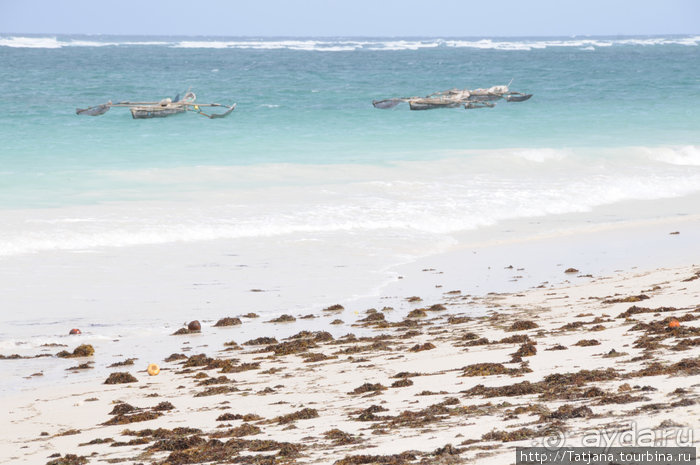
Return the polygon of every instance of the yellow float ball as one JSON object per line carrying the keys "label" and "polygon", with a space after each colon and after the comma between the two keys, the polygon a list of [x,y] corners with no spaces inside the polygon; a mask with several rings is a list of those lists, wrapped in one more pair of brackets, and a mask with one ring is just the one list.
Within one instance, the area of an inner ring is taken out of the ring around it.
{"label": "yellow float ball", "polygon": [[148,365],[147,371],[150,376],[154,376],[159,374],[160,370],[159,366],[157,364],[153,363]]}

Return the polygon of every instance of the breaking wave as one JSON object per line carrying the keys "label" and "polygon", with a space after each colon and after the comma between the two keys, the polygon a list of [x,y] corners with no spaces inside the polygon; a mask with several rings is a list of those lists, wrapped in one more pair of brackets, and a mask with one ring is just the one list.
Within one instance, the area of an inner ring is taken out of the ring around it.
{"label": "breaking wave", "polygon": [[66,47],[144,46],[163,46],[177,48],[242,49],[259,50],[285,50],[339,52],[362,50],[377,51],[394,51],[439,48],[466,48],[511,51],[526,51],[550,48],[569,47],[586,50],[616,46],[664,46],[669,45],[698,46],[700,42],[700,35],[689,36],[612,38],[596,37],[551,39],[539,38],[507,39],[459,39],[441,38],[419,39],[291,39],[285,40],[240,38],[236,39],[210,38],[205,39],[189,38],[185,40],[175,38],[168,40],[118,40],[113,37],[106,38],[96,37],[55,37],[0,36],[0,47],[50,49],[56,49]]}
{"label": "breaking wave", "polygon": [[153,202],[115,203],[98,206],[75,206],[56,209],[7,212],[3,217],[5,227],[0,233],[0,257],[51,250],[80,250],[178,242],[192,242],[222,239],[262,239],[286,236],[311,239],[333,235],[370,237],[387,233],[403,237],[442,237],[495,224],[507,220],[590,211],[599,206],[634,200],[639,201],[681,197],[700,191],[700,152],[696,146],[684,147],[632,147],[589,152],[544,148],[480,152],[469,156],[430,161],[400,162],[385,166],[363,165],[334,166],[281,164],[245,166],[184,168],[93,173],[107,184],[121,179],[176,186],[189,193],[185,197]]}

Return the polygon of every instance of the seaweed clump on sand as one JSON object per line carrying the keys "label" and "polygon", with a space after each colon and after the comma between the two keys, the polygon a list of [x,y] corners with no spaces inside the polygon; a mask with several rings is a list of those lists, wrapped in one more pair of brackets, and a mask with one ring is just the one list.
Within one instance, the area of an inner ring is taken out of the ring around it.
{"label": "seaweed clump on sand", "polygon": [[481,436],[483,441],[496,441],[505,442],[520,441],[534,438],[546,435],[546,431],[539,431],[528,428],[522,428],[512,431],[502,431],[494,430]]}
{"label": "seaweed clump on sand", "polygon": [[413,381],[407,378],[402,378],[392,383],[391,386],[393,388],[397,388],[406,387],[410,386],[414,384]]}
{"label": "seaweed clump on sand", "polygon": [[264,350],[265,352],[272,351],[277,356],[293,354],[309,351],[309,349],[319,347],[316,343],[308,339],[300,339],[296,340],[288,341],[277,344],[268,345]]}
{"label": "seaweed clump on sand", "polygon": [[242,425],[223,431],[219,431],[214,433],[209,436],[213,438],[236,437],[240,437],[259,434],[262,432],[261,428],[251,424],[247,423],[243,423]]}
{"label": "seaweed clump on sand", "polygon": [[370,325],[383,323],[387,322],[384,314],[375,309],[370,309],[366,311],[367,316],[366,317],[358,320],[359,323],[363,323],[366,325]]}
{"label": "seaweed clump on sand", "polygon": [[658,362],[655,362],[635,372],[629,373],[626,377],[637,377],[665,375],[680,375],[691,376],[700,375],[700,357],[694,358],[687,358],[675,363],[669,365],[665,365]]}
{"label": "seaweed clump on sand", "polygon": [[519,347],[517,351],[512,354],[514,360],[518,362],[520,358],[524,357],[533,356],[537,354],[537,350],[533,342],[528,342],[523,344]]}
{"label": "seaweed clump on sand", "polygon": [[569,404],[562,405],[556,411],[544,413],[540,417],[540,422],[555,420],[567,420],[573,418],[586,418],[592,416],[593,414],[592,410],[586,406],[575,407]]}
{"label": "seaweed clump on sand", "polygon": [[260,415],[250,413],[241,415],[241,414],[225,413],[216,418],[216,421],[223,421],[242,420],[247,422],[254,421],[262,420],[263,419]]}
{"label": "seaweed clump on sand", "polygon": [[447,323],[452,325],[455,324],[459,324],[466,323],[472,321],[472,318],[467,316],[456,316],[452,315],[454,316],[449,316],[447,320]]}
{"label": "seaweed clump on sand", "polygon": [[[540,394],[540,398],[544,400],[561,399],[569,400],[589,397],[593,394],[585,395],[581,387],[590,382],[607,381],[619,378],[619,373],[611,368],[603,370],[580,370],[579,372],[562,374],[558,373],[548,375],[542,381],[534,382],[524,381],[519,383],[503,386],[487,387],[481,384],[461,392],[469,396],[478,395],[488,398],[495,397],[509,397],[536,394]],[[597,395],[603,394],[599,389]]]}
{"label": "seaweed clump on sand", "polygon": [[65,456],[57,458],[46,463],[46,465],[83,465],[88,463],[88,458],[84,456],[78,456],[74,454],[66,454]]}
{"label": "seaweed clump on sand", "polygon": [[603,304],[626,303],[631,303],[649,299],[650,297],[644,294],[640,294],[638,295],[625,297],[623,298],[615,298],[603,300]]}
{"label": "seaweed clump on sand", "polygon": [[329,356],[322,353],[306,353],[302,355],[302,356],[305,363],[314,363],[323,361],[331,359],[337,359],[337,356]]}
{"label": "seaweed clump on sand", "polygon": [[177,353],[173,353],[165,359],[163,360],[166,362],[171,362],[179,360],[187,359],[188,358],[185,354]]}
{"label": "seaweed clump on sand", "polygon": [[316,409],[308,408],[303,409],[289,414],[276,417],[271,421],[273,421],[279,424],[286,424],[291,423],[297,420],[310,419],[319,417],[318,411]]}
{"label": "seaweed clump on sand", "polygon": [[174,436],[160,439],[148,448],[151,451],[171,451],[186,450],[195,447],[200,446],[207,441],[200,436],[196,435],[189,436],[183,435],[181,436]]}
{"label": "seaweed clump on sand", "polygon": [[460,339],[465,342],[461,345],[468,347],[474,346],[487,345],[490,343],[489,339],[485,337],[479,337],[478,333],[471,332],[467,332],[462,335]]}
{"label": "seaweed clump on sand", "polygon": [[353,444],[360,442],[359,438],[356,437],[351,434],[336,428],[328,431],[324,432],[324,438],[332,441],[334,446]]}
{"label": "seaweed clump on sand", "polygon": [[151,408],[153,409],[151,410],[159,412],[163,411],[167,411],[175,409],[175,407],[171,402],[167,401],[164,401],[159,403],[155,406]]}
{"label": "seaweed clump on sand", "polygon": [[110,415],[116,415],[125,414],[138,410],[137,408],[129,404],[124,402],[120,402],[113,407],[112,411],[109,412]]}
{"label": "seaweed clump on sand", "polygon": [[276,344],[279,342],[273,337],[258,337],[258,338],[250,340],[247,341],[242,344],[248,346],[265,345]]}
{"label": "seaweed clump on sand", "polygon": [[210,387],[202,391],[197,393],[194,397],[204,397],[222,394],[225,394],[233,392],[238,392],[239,390],[238,388],[231,386],[221,385]]}
{"label": "seaweed clump on sand", "polygon": [[316,342],[326,342],[333,341],[333,336],[329,332],[325,331],[317,331],[313,332],[309,331],[300,331],[300,332],[286,339],[291,340],[310,339]]}
{"label": "seaweed clump on sand", "polygon": [[[217,439],[211,439],[207,441],[186,449],[173,451],[161,464],[178,465],[213,462],[218,463],[230,463],[234,461],[238,463],[246,463],[258,465],[273,465],[278,462],[277,457],[286,459],[297,455],[303,446],[297,444],[270,440],[251,440],[234,438],[224,443]],[[239,455],[242,450],[248,450],[252,452],[278,451],[276,456],[267,455],[245,456]]]}
{"label": "seaweed clump on sand", "polygon": [[515,343],[522,344],[524,343],[533,342],[529,337],[528,335],[524,334],[516,334],[502,339],[496,342],[503,344],[508,344]]}
{"label": "seaweed clump on sand", "polygon": [[528,368],[508,368],[500,363],[478,363],[463,367],[462,377],[487,376],[504,374],[515,375],[532,371]]}
{"label": "seaweed clump on sand", "polygon": [[414,452],[403,452],[399,454],[385,455],[351,455],[336,461],[332,465],[360,465],[364,464],[379,465],[405,465],[416,460],[417,458]]}
{"label": "seaweed clump on sand", "polygon": [[184,427],[177,427],[173,429],[160,428],[154,429],[131,430],[127,429],[122,431],[122,435],[126,436],[149,437],[156,439],[172,438],[188,436],[189,435],[197,435],[202,434],[202,430],[196,428]]}
{"label": "seaweed clump on sand", "polygon": [[369,407],[352,413],[359,416],[355,419],[358,421],[377,421],[387,417],[380,417],[374,414],[376,413],[389,411],[388,409],[379,405],[373,405]]}
{"label": "seaweed clump on sand", "polygon": [[414,309],[407,314],[406,318],[423,318],[427,316],[427,313],[422,309]]}
{"label": "seaweed clump on sand", "polygon": [[[198,386],[208,386],[220,384],[229,384],[234,382],[234,381],[223,375],[216,377],[203,377],[204,379],[198,382]],[[205,373],[200,372],[201,374]]]}
{"label": "seaweed clump on sand", "polygon": [[115,372],[110,374],[108,378],[105,380],[104,384],[120,384],[137,382],[138,381],[134,376],[127,372]]}
{"label": "seaweed clump on sand", "polygon": [[103,423],[104,426],[131,424],[130,423],[153,420],[163,415],[162,413],[154,411],[145,411],[129,414],[119,414],[115,416],[106,422]]}
{"label": "seaweed clump on sand", "polygon": [[62,358],[71,358],[86,357],[93,356],[95,351],[92,345],[86,344],[82,344],[75,348],[72,353],[64,350],[57,353],[56,356]]}
{"label": "seaweed clump on sand", "polygon": [[269,320],[268,322],[272,323],[276,323],[293,322],[297,319],[293,316],[288,314],[284,314],[276,318]]}
{"label": "seaweed clump on sand", "polygon": [[218,327],[222,327],[239,325],[243,324],[239,318],[231,317],[226,317],[218,320],[216,324],[213,326]]}
{"label": "seaweed clump on sand", "polygon": [[598,340],[594,339],[583,339],[576,342],[578,343],[573,344],[574,346],[587,347],[592,346],[596,346],[601,344]]}
{"label": "seaweed clump on sand", "polygon": [[534,321],[528,320],[518,320],[513,323],[505,330],[510,332],[515,331],[519,331],[532,329],[540,327]]}
{"label": "seaweed clump on sand", "polygon": [[356,388],[352,391],[347,394],[351,394],[349,395],[361,394],[369,392],[378,392],[388,389],[380,383],[364,383],[364,384]]}
{"label": "seaweed clump on sand", "polygon": [[201,333],[201,330],[192,330],[188,328],[184,327],[175,331],[172,335],[187,335],[195,333]]}
{"label": "seaweed clump on sand", "polygon": [[427,342],[423,344],[417,344],[409,349],[410,352],[417,352],[431,350],[436,348],[436,346],[429,342]]}
{"label": "seaweed clump on sand", "polygon": [[344,308],[342,305],[338,304],[333,304],[335,305],[332,305],[323,309],[322,311],[325,312],[341,312],[345,309]]}

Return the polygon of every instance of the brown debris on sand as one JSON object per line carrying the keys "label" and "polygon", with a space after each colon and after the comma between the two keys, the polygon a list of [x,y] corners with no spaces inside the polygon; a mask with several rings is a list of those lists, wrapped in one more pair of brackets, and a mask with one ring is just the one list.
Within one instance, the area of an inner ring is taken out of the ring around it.
{"label": "brown debris on sand", "polygon": [[280,323],[293,322],[297,319],[293,316],[288,314],[284,314],[276,318],[274,318],[268,321],[270,323]]}
{"label": "brown debris on sand", "polygon": [[486,376],[506,374],[509,375],[514,375],[533,371],[528,368],[508,368],[500,363],[479,363],[475,364],[469,365],[462,368],[463,372],[461,376],[465,377]]}
{"label": "brown debris on sand", "polygon": [[134,376],[127,372],[115,372],[110,374],[108,378],[105,380],[104,384],[115,384],[131,383],[139,381]]}
{"label": "brown debris on sand", "polygon": [[532,329],[540,327],[534,321],[528,320],[517,320],[508,327],[505,331],[519,331]]}
{"label": "brown debris on sand", "polygon": [[265,345],[276,344],[279,342],[273,337],[258,337],[258,338],[250,340],[247,341],[242,344],[245,345],[250,346],[259,345]]}
{"label": "brown debris on sand", "polygon": [[64,358],[69,358],[88,357],[94,355],[95,351],[92,345],[86,344],[82,344],[76,347],[72,353],[64,350],[56,354],[57,357]]}
{"label": "brown debris on sand", "polygon": [[388,389],[380,383],[364,383],[364,384],[356,388],[352,391],[348,393],[352,395],[361,394],[368,392],[377,392],[382,391]]}
{"label": "brown debris on sand", "polygon": [[585,347],[601,345],[599,341],[595,339],[584,339],[580,340],[572,345],[576,346]]}
{"label": "brown debris on sand", "polygon": [[231,317],[226,317],[218,320],[214,327],[223,327],[241,325],[242,323],[240,319],[241,318]]}
{"label": "brown debris on sand", "polygon": [[602,301],[603,304],[609,304],[630,302],[637,302],[649,299],[649,296],[642,294],[631,296],[621,298],[615,298],[607,299]]}
{"label": "brown debris on sand", "polygon": [[437,347],[435,345],[429,342],[428,342],[421,344],[417,344],[409,349],[410,352],[418,352],[430,350],[434,349]]}
{"label": "brown debris on sand", "polygon": [[281,424],[287,424],[299,420],[310,419],[319,417],[318,410],[311,408],[305,408],[303,409],[289,414],[276,417],[271,421]]}
{"label": "brown debris on sand", "polygon": [[83,465],[89,462],[88,458],[84,456],[78,456],[74,454],[66,454],[65,456],[54,459],[47,462],[46,465]]}

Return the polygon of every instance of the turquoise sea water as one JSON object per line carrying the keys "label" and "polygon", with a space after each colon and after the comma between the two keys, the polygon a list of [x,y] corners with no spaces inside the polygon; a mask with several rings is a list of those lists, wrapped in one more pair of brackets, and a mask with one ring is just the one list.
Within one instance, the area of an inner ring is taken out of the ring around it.
{"label": "turquoise sea water", "polygon": [[[397,266],[473,241],[507,240],[610,223],[700,213],[696,203],[676,200],[700,192],[700,36],[650,37],[324,39],[280,38],[49,36],[0,36],[0,282],[0,353],[36,354],[45,343],[66,343],[67,328],[81,327],[84,341],[95,344],[99,353],[159,360],[181,344],[168,336],[182,321],[199,318],[207,325],[221,317],[255,311],[262,315],[313,312],[338,301],[346,305],[350,322],[357,298],[368,297],[374,307],[386,284],[397,282]],[[622,256],[636,256],[653,245],[621,238],[615,250],[590,245],[577,255],[565,243],[545,257],[531,259],[521,284],[506,270],[519,246],[500,258],[498,248],[484,255],[462,254],[454,286],[471,293],[508,290],[562,277],[561,269],[551,264],[567,260],[593,274],[603,272],[606,253],[616,270]],[[477,88],[510,83],[512,90],[535,94],[528,102],[497,102],[495,109],[411,111],[404,105],[388,111],[372,108],[372,99],[424,95],[451,88]],[[210,120],[193,113],[163,119],[133,120],[126,109],[114,108],[101,117],[76,116],[75,109],[114,100],[159,100],[192,88],[201,102],[238,103],[229,118]],[[51,359],[30,360],[33,371],[45,370],[44,384],[64,376],[66,367]],[[270,333],[247,323],[235,334],[238,341]],[[420,291],[409,288],[394,294],[397,319],[408,306],[402,298]],[[22,365],[13,365],[9,386],[28,372]],[[431,280],[420,276],[435,294],[441,292]]]}
{"label": "turquoise sea water", "polygon": [[[280,39],[0,35],[0,108],[0,206],[7,217],[2,254],[116,244],[96,238],[100,231],[70,230],[58,240],[51,230],[26,226],[26,212],[12,217],[19,209],[37,210],[35,221],[85,220],[95,217],[61,209],[131,202],[130,211],[138,211],[170,234],[144,237],[141,216],[121,230],[133,243],[159,241],[283,233],[305,227],[314,229],[403,227],[424,230],[435,223],[431,210],[447,224],[445,231],[468,229],[512,216],[527,216],[576,211],[626,199],[683,195],[700,188],[700,36],[532,38]],[[425,95],[438,90],[509,84],[513,90],[535,94],[524,103],[499,102],[495,109],[413,112],[401,106],[393,110],[374,110],[370,101],[388,97]],[[193,113],[165,119],[133,120],[127,109],[114,108],[101,117],[76,116],[75,108],[122,100],[159,100],[190,88],[197,93],[200,102],[238,103],[236,111],[226,119],[209,120]],[[181,214],[158,219],[132,202],[170,201],[168,208]],[[248,224],[246,231],[222,228],[217,234],[201,235],[196,228],[213,223]],[[284,209],[275,207],[275,195],[256,206],[260,188],[277,189],[277,199],[296,199]],[[338,187],[337,197],[325,198],[326,191],[310,190],[315,184]],[[197,212],[212,210],[198,219],[179,202],[187,199]],[[105,232],[114,230],[117,213],[105,223]]]}

